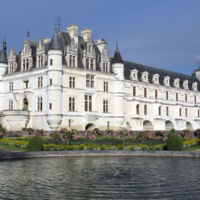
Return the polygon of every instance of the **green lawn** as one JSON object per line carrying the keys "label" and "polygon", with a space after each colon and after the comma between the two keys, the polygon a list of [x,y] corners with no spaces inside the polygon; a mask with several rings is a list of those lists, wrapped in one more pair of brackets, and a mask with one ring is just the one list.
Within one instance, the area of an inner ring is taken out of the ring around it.
{"label": "green lawn", "polygon": [[184,151],[190,151],[198,149],[200,149],[200,145],[192,147],[184,149],[182,150]]}
{"label": "green lawn", "polygon": [[23,149],[15,147],[4,145],[0,144],[0,147],[11,149],[23,152],[26,152],[30,150],[27,149]]}

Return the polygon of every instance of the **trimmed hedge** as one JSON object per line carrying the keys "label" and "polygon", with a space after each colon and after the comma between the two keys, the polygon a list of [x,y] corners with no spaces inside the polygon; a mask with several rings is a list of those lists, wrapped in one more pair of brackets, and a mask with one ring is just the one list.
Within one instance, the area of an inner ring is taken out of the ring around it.
{"label": "trimmed hedge", "polygon": [[168,150],[177,151],[181,151],[183,148],[183,142],[181,138],[177,135],[172,135],[167,141],[166,149]]}
{"label": "trimmed hedge", "polygon": [[38,136],[35,136],[31,138],[28,145],[28,149],[31,151],[43,151],[43,142],[42,138]]}

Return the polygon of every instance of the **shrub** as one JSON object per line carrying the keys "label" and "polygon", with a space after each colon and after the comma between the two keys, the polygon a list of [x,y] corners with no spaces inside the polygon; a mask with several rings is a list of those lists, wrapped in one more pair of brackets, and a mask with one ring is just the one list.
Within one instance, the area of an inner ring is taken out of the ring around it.
{"label": "shrub", "polygon": [[167,150],[180,151],[183,149],[183,142],[181,138],[177,135],[172,135],[167,141],[167,147],[166,145]]}
{"label": "shrub", "polygon": [[39,137],[39,136],[35,136],[31,138],[28,145],[28,149],[31,151],[42,151],[43,149],[43,142],[42,138]]}
{"label": "shrub", "polygon": [[97,128],[96,128],[92,131],[95,131],[97,133],[97,137],[103,137],[103,132],[101,131]]}

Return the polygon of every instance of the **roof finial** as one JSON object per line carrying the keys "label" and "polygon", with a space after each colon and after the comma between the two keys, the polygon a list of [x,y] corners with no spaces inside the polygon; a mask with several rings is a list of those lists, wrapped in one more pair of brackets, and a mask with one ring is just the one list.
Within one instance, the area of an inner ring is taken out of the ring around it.
{"label": "roof finial", "polygon": [[6,46],[6,35],[4,38],[4,51],[6,52],[7,47]]}
{"label": "roof finial", "polygon": [[29,41],[29,28],[27,28],[27,38]]}
{"label": "roof finial", "polygon": [[60,31],[60,17],[58,17],[58,31]]}
{"label": "roof finial", "polygon": [[116,39],[116,49],[118,49],[118,39]]}
{"label": "roof finial", "polygon": [[4,38],[2,38],[2,49],[4,49]]}
{"label": "roof finial", "polygon": [[57,32],[57,20],[55,20],[55,32]]}

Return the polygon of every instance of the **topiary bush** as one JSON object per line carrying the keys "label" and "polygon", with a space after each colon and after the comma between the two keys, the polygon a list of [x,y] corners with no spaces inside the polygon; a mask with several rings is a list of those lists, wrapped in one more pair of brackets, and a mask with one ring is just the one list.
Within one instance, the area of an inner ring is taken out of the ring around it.
{"label": "topiary bush", "polygon": [[43,149],[43,142],[42,138],[39,137],[39,136],[35,136],[33,137],[29,140],[28,149],[31,151],[42,151]]}
{"label": "topiary bush", "polygon": [[183,142],[181,138],[177,135],[172,135],[167,141],[166,149],[168,150],[177,151],[181,151],[183,148]]}

